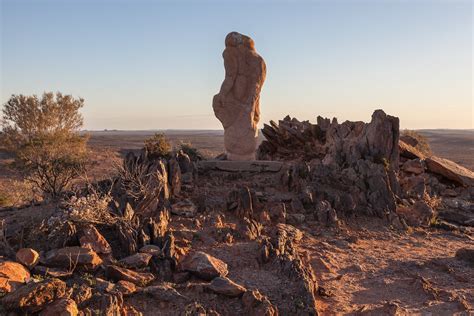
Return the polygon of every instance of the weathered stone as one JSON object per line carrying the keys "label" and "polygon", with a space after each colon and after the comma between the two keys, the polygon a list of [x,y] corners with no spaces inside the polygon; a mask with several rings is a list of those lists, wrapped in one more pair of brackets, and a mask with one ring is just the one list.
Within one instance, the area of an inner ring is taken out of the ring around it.
{"label": "weathered stone", "polygon": [[469,263],[474,267],[474,248],[461,248],[457,250],[455,255],[457,259],[463,260]]}
{"label": "weathered stone", "polygon": [[67,268],[62,268],[48,267],[40,265],[36,265],[33,269],[32,272],[35,274],[41,275],[47,277],[59,278],[63,278],[71,276],[73,272],[69,267]]}
{"label": "weathered stone", "polygon": [[400,140],[411,146],[416,147],[419,143],[419,141],[415,138],[411,136],[407,135],[401,135],[400,138]]}
{"label": "weathered stone", "polygon": [[111,247],[107,241],[99,232],[93,225],[89,225],[84,228],[82,232],[82,236],[80,237],[80,241],[81,247],[85,248],[89,248],[99,254],[110,254],[112,251]]}
{"label": "weathered stone", "polygon": [[152,258],[152,254],[148,253],[140,252],[122,259],[119,262],[124,266],[128,268],[142,268],[147,267],[149,263],[151,258]]}
{"label": "weathered stone", "polygon": [[178,161],[174,158],[173,158],[169,160],[169,170],[168,181],[170,185],[170,192],[171,196],[176,197],[181,193],[181,177],[182,179],[181,170]]}
{"label": "weathered stone", "polygon": [[131,282],[137,285],[143,286],[149,283],[155,279],[154,275],[150,273],[146,273],[138,272],[124,268],[112,265],[108,265],[106,269],[106,277],[115,281],[119,281],[122,280]]}
{"label": "weathered stone", "polygon": [[213,103],[213,107],[215,115],[221,122],[224,128],[224,140],[227,157],[228,160],[254,160],[257,145],[258,133],[257,125],[260,119],[260,105],[259,107],[260,94],[266,75],[266,66],[264,60],[256,53],[253,40],[249,37],[236,32],[231,32],[226,36],[225,43],[226,47],[223,53],[224,63],[226,74],[224,81],[221,86],[220,92],[214,96]]}
{"label": "weathered stone", "polygon": [[426,191],[425,181],[424,177],[420,176],[413,176],[402,179],[400,183],[404,192],[406,192],[409,197],[417,198],[421,198],[425,195]]}
{"label": "weathered stone", "polygon": [[176,203],[171,206],[171,213],[175,215],[186,217],[192,217],[196,214],[197,210],[196,206],[192,201],[188,199],[184,199]]}
{"label": "weathered stone", "polygon": [[326,225],[327,226],[333,226],[337,224],[337,215],[336,211],[331,205],[328,201],[324,200],[320,201],[319,200],[316,204],[315,214],[318,221]]}
{"label": "weathered stone", "polygon": [[205,173],[211,171],[238,172],[264,173],[263,172],[275,173],[279,172],[283,166],[283,162],[273,161],[230,161],[208,160],[198,162],[197,166],[200,173]]}
{"label": "weathered stone", "polygon": [[128,221],[132,221],[133,217],[134,217],[135,213],[131,205],[127,202],[123,211],[123,213],[122,215],[124,219]]}
{"label": "weathered stone", "polygon": [[400,156],[409,159],[425,159],[425,155],[424,154],[414,147],[406,143],[402,140],[400,140],[399,143],[399,148]]}
{"label": "weathered stone", "polygon": [[113,291],[117,291],[122,293],[123,296],[128,296],[133,294],[137,292],[137,287],[134,283],[127,281],[123,280],[119,280],[115,285]]}
{"label": "weathered stone", "polygon": [[268,298],[260,293],[257,289],[252,291],[248,291],[243,294],[242,300],[245,310],[245,314],[251,316],[278,316],[278,310],[276,306],[272,305]]}
{"label": "weathered stone", "polygon": [[73,288],[73,292],[71,296],[71,297],[77,304],[79,306],[88,300],[92,297],[92,288],[84,284],[82,284],[78,287]]}
{"label": "weathered stone", "polygon": [[15,291],[6,295],[0,302],[8,310],[12,310],[19,309],[23,311],[32,313],[41,310],[45,305],[63,297],[66,292],[66,284],[62,281],[58,279],[48,279],[38,283],[31,282],[19,288]]}
{"label": "weathered stone", "polygon": [[100,311],[100,315],[112,316],[121,315],[126,315],[126,307],[124,306],[123,297],[120,292],[116,292],[112,293],[105,294],[99,293],[94,294],[90,300],[88,305],[88,309],[92,312],[87,315],[95,315],[96,311]]}
{"label": "weathered stone", "polygon": [[452,161],[437,157],[433,156],[425,160],[428,171],[442,176],[452,181],[464,186],[474,186],[474,172],[463,167],[459,165]]}
{"label": "weathered stone", "polygon": [[141,248],[140,248],[139,252],[142,253],[159,256],[162,253],[161,248],[155,245],[146,245]]}
{"label": "weathered stone", "polygon": [[240,218],[252,218],[254,212],[253,207],[254,201],[252,193],[248,187],[242,187],[244,188],[237,189],[230,192],[227,198],[227,210],[233,212]]}
{"label": "weathered stone", "polygon": [[90,270],[95,270],[98,266],[102,264],[102,259],[98,256],[96,252],[89,248],[77,247],[65,247],[67,248],[55,249],[50,251],[46,254],[44,259],[47,266],[67,268],[81,267]]}
{"label": "weathered stone", "polygon": [[186,153],[181,150],[177,152],[176,157],[177,160],[182,173],[182,174],[191,173],[193,172],[194,168],[193,169],[193,164],[190,158]]}
{"label": "weathered stone", "polygon": [[422,161],[419,159],[414,159],[406,161],[403,165],[402,168],[403,171],[416,174],[420,174],[424,172],[424,167]]}
{"label": "weathered stone", "polygon": [[109,293],[113,290],[114,286],[114,283],[108,281],[98,277],[97,277],[95,278],[94,279],[95,287],[98,291],[102,292]]}
{"label": "weathered stone", "polygon": [[411,206],[397,206],[397,213],[403,217],[410,226],[428,226],[434,215],[434,211],[427,203],[421,200],[415,202],[415,204]]}
{"label": "weathered stone", "polygon": [[173,275],[173,282],[177,284],[185,283],[186,282],[190,279],[191,275],[189,272],[178,272]]}
{"label": "weathered stone", "polygon": [[234,282],[226,277],[215,277],[207,287],[214,292],[227,296],[232,297],[236,297],[242,295],[246,290],[244,287]]}
{"label": "weathered stone", "polygon": [[184,260],[182,266],[183,270],[186,270],[194,274],[200,278],[210,281],[216,277],[224,277],[228,274],[227,265],[223,261],[203,252],[198,252],[188,255]]}
{"label": "weathered stone", "polygon": [[138,247],[137,242],[138,235],[136,230],[129,222],[125,221],[118,221],[115,226],[117,233],[118,237],[121,248],[126,254],[131,255],[137,252]]}
{"label": "weathered stone", "polygon": [[77,305],[75,301],[69,298],[62,298],[60,299],[55,301],[51,304],[49,304],[46,308],[42,310],[39,316],[75,316],[79,313]]}
{"label": "weathered stone", "polygon": [[143,293],[147,295],[151,296],[159,301],[170,302],[175,302],[177,303],[181,301],[187,301],[188,299],[184,296],[181,294],[169,284],[164,283],[164,284],[147,287],[143,289]]}
{"label": "weathered stone", "polygon": [[16,262],[10,261],[4,261],[0,263],[0,293],[7,293],[15,290],[27,281],[29,280],[30,276],[30,272],[21,264]]}
{"label": "weathered stone", "polygon": [[32,268],[38,263],[40,257],[38,252],[33,249],[29,248],[23,248],[19,250],[18,250],[16,254],[16,260],[25,266],[31,269]]}

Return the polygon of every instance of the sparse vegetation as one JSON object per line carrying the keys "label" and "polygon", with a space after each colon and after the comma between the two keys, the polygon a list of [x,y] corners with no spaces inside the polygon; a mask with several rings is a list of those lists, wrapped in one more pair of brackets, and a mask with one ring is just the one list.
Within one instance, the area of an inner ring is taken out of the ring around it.
{"label": "sparse vegetation", "polygon": [[414,147],[427,156],[431,156],[433,154],[431,149],[427,138],[419,133],[419,132],[412,130],[408,130],[406,129],[401,132],[402,137],[405,136],[413,138],[416,142],[416,144]]}
{"label": "sparse vegetation", "polygon": [[196,161],[203,160],[203,156],[200,151],[189,142],[184,142],[180,144],[178,149],[182,151],[188,155],[192,161]]}
{"label": "sparse vegetation", "polygon": [[169,158],[171,154],[172,147],[170,143],[166,138],[164,134],[160,133],[156,133],[156,134],[149,138],[144,141],[144,148],[147,155],[150,159],[157,158]]}
{"label": "sparse vegetation", "polygon": [[69,186],[72,180],[78,176],[84,169],[86,161],[87,151],[86,145],[87,137],[79,135],[79,130],[83,124],[82,115],[78,112],[84,105],[84,99],[76,99],[69,95],[57,94],[50,93],[43,93],[41,99],[36,96],[14,95],[4,104],[2,123],[2,142],[7,149],[15,155],[15,166],[29,182],[41,190],[44,196],[55,198],[59,197]]}

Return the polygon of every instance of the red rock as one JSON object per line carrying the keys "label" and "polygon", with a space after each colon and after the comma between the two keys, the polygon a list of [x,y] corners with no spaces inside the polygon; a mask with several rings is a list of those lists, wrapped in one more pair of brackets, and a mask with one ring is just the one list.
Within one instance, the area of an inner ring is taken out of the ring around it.
{"label": "red rock", "polygon": [[47,306],[44,310],[43,309],[39,315],[40,316],[77,316],[79,311],[75,301],[69,298],[63,298],[58,300]]}
{"label": "red rock", "polygon": [[122,280],[131,282],[137,285],[143,286],[149,283],[155,279],[154,275],[150,273],[145,273],[137,272],[124,268],[112,265],[108,265],[106,269],[106,277],[115,281],[118,281]]}
{"label": "red rock", "polygon": [[75,247],[64,247],[66,248],[56,249],[52,250],[45,255],[45,263],[49,266],[66,268],[81,267],[91,270],[95,270],[98,266],[102,264],[102,259],[98,256],[96,252],[89,248]]}
{"label": "red rock", "polygon": [[246,289],[242,286],[225,277],[218,277],[213,279],[211,283],[208,286],[209,289],[216,293],[231,297],[236,297],[242,295],[245,291],[246,293]]}
{"label": "red rock", "polygon": [[402,167],[402,170],[406,172],[417,174],[420,174],[424,172],[424,167],[420,159],[412,159],[414,160],[409,160],[404,163]]}
{"label": "red rock", "polygon": [[48,279],[38,283],[31,282],[19,288],[15,291],[6,295],[0,302],[6,310],[14,310],[19,309],[25,312],[33,313],[43,309],[44,306],[64,296],[66,292],[66,283],[58,279]]}
{"label": "red rock", "polygon": [[123,265],[128,268],[142,268],[147,267],[152,257],[152,254],[148,253],[137,253],[135,254],[127,257],[120,260],[119,262]]}
{"label": "red rock", "polygon": [[442,176],[452,181],[464,186],[474,186],[474,172],[455,163],[455,162],[445,159],[433,156],[434,157],[427,158],[425,161],[428,171]]}
{"label": "red rock", "polygon": [[33,267],[37,264],[39,260],[39,256],[38,252],[33,249],[29,248],[21,248],[16,254],[16,260],[27,267],[31,269]]}
{"label": "red rock", "polygon": [[418,200],[414,205],[410,206],[398,206],[396,212],[404,218],[409,225],[414,226],[428,226],[434,215],[434,211],[427,203],[422,200]]}
{"label": "red rock", "polygon": [[27,281],[30,277],[30,273],[24,266],[19,263],[11,261],[0,262],[0,293],[7,293],[15,290]]}
{"label": "red rock", "polygon": [[223,261],[203,252],[196,252],[196,253],[189,255],[184,260],[182,265],[183,269],[188,271],[205,280],[209,281],[217,277],[225,277],[228,273],[227,264],[223,262]]}
{"label": "red rock", "polygon": [[134,294],[136,291],[137,293],[137,286],[133,283],[128,281],[120,280],[115,285],[113,290],[116,291],[121,292],[123,296],[126,296]]}
{"label": "red rock", "polygon": [[81,286],[77,287],[74,288],[71,298],[75,301],[77,305],[80,305],[88,300],[92,297],[92,288],[86,285],[87,284],[82,284]]}
{"label": "red rock", "polygon": [[400,156],[403,157],[410,159],[424,159],[425,157],[426,156],[417,149],[401,140],[399,140],[399,148]]}
{"label": "red rock", "polygon": [[253,291],[248,291],[243,295],[242,300],[245,310],[245,315],[252,316],[278,316],[278,310],[275,305],[274,307],[271,303],[266,296],[262,295],[257,289]]}
{"label": "red rock", "polygon": [[80,239],[80,243],[83,248],[89,248],[99,254],[108,254],[112,252],[112,249],[107,241],[92,224],[83,229],[83,234]]}

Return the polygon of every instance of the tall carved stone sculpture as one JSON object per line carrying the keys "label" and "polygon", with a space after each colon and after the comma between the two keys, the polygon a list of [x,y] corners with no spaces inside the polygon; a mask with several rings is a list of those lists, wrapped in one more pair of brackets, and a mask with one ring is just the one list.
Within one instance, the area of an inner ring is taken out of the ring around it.
{"label": "tall carved stone sculpture", "polygon": [[257,127],[260,117],[260,111],[259,104],[260,94],[266,75],[266,66],[264,60],[256,51],[254,45],[254,41],[249,37],[236,32],[231,32],[226,36],[225,43],[226,47],[223,53],[225,72],[225,78],[223,82],[219,93],[213,97],[213,107],[215,115],[221,122],[225,130],[224,137],[226,155],[228,160],[255,160],[255,154],[257,145],[258,131]]}

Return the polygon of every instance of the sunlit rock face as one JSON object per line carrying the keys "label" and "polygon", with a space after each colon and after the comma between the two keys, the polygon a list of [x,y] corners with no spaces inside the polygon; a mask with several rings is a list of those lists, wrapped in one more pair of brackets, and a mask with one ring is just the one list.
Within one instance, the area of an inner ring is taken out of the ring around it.
{"label": "sunlit rock face", "polygon": [[260,108],[259,106],[260,94],[266,75],[266,66],[264,60],[256,51],[254,45],[254,41],[249,37],[236,32],[231,32],[226,36],[225,43],[226,48],[223,53],[225,72],[225,78],[221,86],[220,92],[214,96],[213,103],[213,107],[215,115],[221,122],[225,130],[224,137],[226,155],[228,160],[254,160],[257,146],[258,131],[257,127],[260,117]]}

